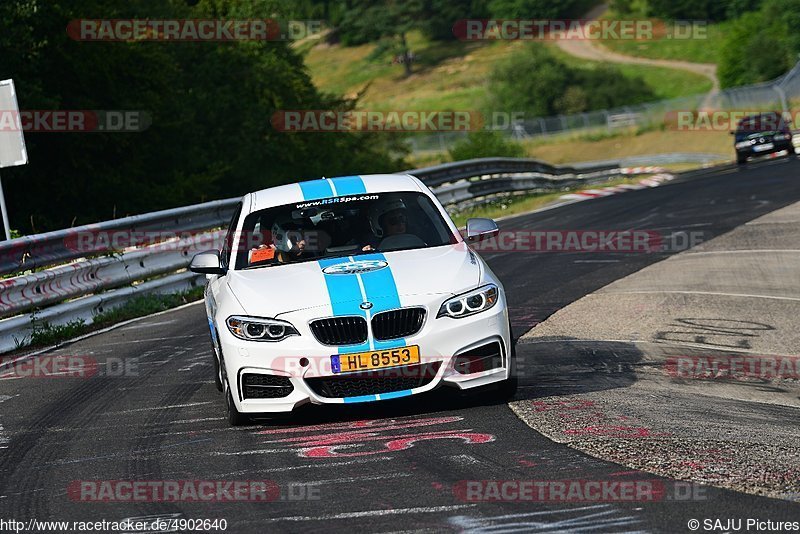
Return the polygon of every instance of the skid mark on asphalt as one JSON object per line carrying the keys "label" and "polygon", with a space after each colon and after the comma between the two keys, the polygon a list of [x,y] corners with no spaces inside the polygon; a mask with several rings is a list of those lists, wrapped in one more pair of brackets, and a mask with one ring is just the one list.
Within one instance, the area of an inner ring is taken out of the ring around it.
{"label": "skid mark on asphalt", "polygon": [[[54,465],[64,465],[87,462],[95,462],[99,460],[104,460],[111,459],[118,460],[121,455],[117,452],[104,455],[67,460],[59,460],[51,462],[43,463],[31,469],[46,469]],[[210,437],[183,442],[170,444],[152,448],[134,450],[129,452],[127,456],[138,456],[142,454],[152,453],[183,446],[212,441]]]}
{"label": "skid mark on asphalt", "polygon": [[447,459],[451,461],[455,464],[460,466],[466,464],[475,465],[479,465],[483,463],[476,458],[470,455],[466,454],[459,454],[446,457]]}
{"label": "skid mark on asphalt", "polygon": [[413,476],[413,473],[403,472],[397,472],[393,473],[370,475],[356,476],[331,479],[316,480],[308,481],[304,480],[301,484],[314,485],[337,484],[344,484],[372,480],[383,480],[400,478]]}
{"label": "skid mark on asphalt", "polygon": [[[455,516],[448,519],[449,524],[463,532],[473,534],[507,532],[622,532],[621,527],[628,527],[641,523],[640,519],[624,514],[607,504],[582,507],[484,517]],[[629,533],[647,531],[635,530],[623,530]]]}
{"label": "skid mark on asphalt", "polygon": [[216,421],[222,421],[226,419],[223,417],[209,417],[207,418],[185,419],[181,420],[171,421],[167,424],[173,425],[174,424],[192,424],[201,422]]}
{"label": "skid mark on asphalt", "polygon": [[115,412],[107,412],[101,415],[120,415],[133,413],[150,411],[192,407],[196,406],[212,404],[212,401],[204,401],[206,402],[201,402],[181,404],[177,404],[164,406],[160,406],[127,410]]}
{"label": "skid mark on asphalt", "polygon": [[384,461],[394,458],[390,456],[383,456],[381,457],[366,457],[345,461],[321,462],[310,464],[261,469],[254,470],[250,469],[232,472],[219,475],[221,478],[225,476],[231,476],[256,473],[269,473],[309,469],[319,470],[320,469],[346,466]]}
{"label": "skid mark on asphalt", "polygon": [[[172,342],[178,339],[195,339],[198,337],[195,335],[177,335],[169,337],[152,338],[138,339],[131,339],[120,341],[104,343],[104,346],[123,345],[139,343],[164,342],[162,341]],[[177,349],[184,347],[173,347]],[[171,348],[169,347],[161,347],[164,348]]]}
{"label": "skid mark on asphalt", "polygon": [[333,514],[314,516],[291,516],[267,519],[262,522],[269,522],[292,521],[296,522],[311,521],[323,521],[349,519],[354,519],[368,517],[378,517],[392,515],[401,515],[425,513],[439,513],[475,507],[477,505],[450,505],[446,506],[425,507],[375,510],[348,512]]}
{"label": "skid mark on asphalt", "polygon": [[[299,457],[312,458],[354,457],[382,454],[404,450],[411,448],[421,441],[443,439],[460,440],[467,444],[480,444],[495,441],[495,435],[477,432],[472,429],[441,429],[403,433],[401,431],[461,422],[464,418],[460,416],[447,416],[445,417],[423,417],[380,420],[365,420],[294,428],[262,430],[256,434],[262,436],[283,436],[276,439],[269,439],[264,443],[281,447],[281,450],[295,452]],[[370,443],[376,445],[370,449],[366,445]],[[293,435],[301,432],[302,436]]]}

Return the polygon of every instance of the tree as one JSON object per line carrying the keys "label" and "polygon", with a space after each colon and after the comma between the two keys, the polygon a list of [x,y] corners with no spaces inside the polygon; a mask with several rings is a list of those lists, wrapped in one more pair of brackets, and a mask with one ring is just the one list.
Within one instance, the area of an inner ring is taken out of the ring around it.
{"label": "tree", "polygon": [[718,67],[718,75],[723,88],[768,81],[782,75],[795,64],[800,47],[800,39],[796,34],[796,24],[800,22],[797,10],[800,6],[798,0],[777,0],[773,3],[764,4],[759,11],[745,14],[732,23],[722,45]]}
{"label": "tree", "polygon": [[426,11],[422,0],[353,0],[341,21],[338,28],[343,44],[350,45],[378,41],[378,46],[373,53],[374,58],[387,52],[402,59],[405,75],[409,77],[412,73],[412,58],[407,39],[408,32],[426,18]]}
{"label": "tree", "polygon": [[597,2],[590,0],[563,0],[556,2],[549,0],[489,0],[489,10],[493,17],[512,19],[539,19],[576,18],[580,17]]}
{"label": "tree", "polygon": [[81,0],[63,4],[47,0],[8,0],[0,3],[0,17],[7,31],[0,32],[0,79],[14,78],[22,110],[141,110],[151,118],[151,126],[141,133],[26,133],[30,164],[3,172],[13,226],[26,232],[47,230],[243,194],[253,190],[312,177],[399,170],[405,167],[400,139],[386,134],[286,133],[274,130],[269,120],[277,110],[310,109],[352,110],[356,102],[317,91],[300,57],[286,42],[83,42],[70,39],[65,30],[69,21],[99,12],[107,19],[152,18],[221,19],[282,17],[281,6],[273,2],[241,3],[230,0],[201,0],[192,5],[176,0],[154,4],[140,0]]}

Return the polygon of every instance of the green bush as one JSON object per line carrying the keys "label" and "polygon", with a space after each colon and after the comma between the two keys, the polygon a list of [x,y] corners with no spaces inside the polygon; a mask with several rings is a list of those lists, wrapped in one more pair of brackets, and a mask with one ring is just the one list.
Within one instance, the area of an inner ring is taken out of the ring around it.
{"label": "green bush", "polygon": [[465,139],[457,143],[449,150],[449,154],[452,161],[459,161],[469,159],[485,157],[523,157],[525,153],[523,147],[519,144],[509,139],[499,132],[488,130],[470,132]]}
{"label": "green bush", "polygon": [[523,52],[516,54],[496,67],[490,79],[488,105],[493,110],[521,112],[531,116],[545,116],[576,113],[598,109],[603,109],[655,100],[655,95],[642,79],[625,77],[619,70],[611,66],[604,66],[594,69],[570,67],[554,56],[541,45],[531,44]]}
{"label": "green bush", "polygon": [[742,12],[757,10],[760,6],[763,0],[728,0],[724,1],[716,0],[648,0],[648,6],[647,11],[649,16],[665,19],[720,21],[738,17]]}

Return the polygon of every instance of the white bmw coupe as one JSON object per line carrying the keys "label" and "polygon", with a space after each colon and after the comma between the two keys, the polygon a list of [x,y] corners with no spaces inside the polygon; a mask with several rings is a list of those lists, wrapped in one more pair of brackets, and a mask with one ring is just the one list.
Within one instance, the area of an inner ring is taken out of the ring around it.
{"label": "white bmw coupe", "polygon": [[468,243],[497,236],[498,228],[491,219],[469,219],[464,239],[436,197],[419,179],[409,175],[370,175],[327,178],[279,186],[245,195],[235,211],[221,251],[202,252],[192,259],[190,270],[208,275],[205,303],[214,351],[215,382],[224,395],[230,425],[246,424],[252,415],[291,411],[304,403],[325,404],[374,402],[424,393],[444,385],[462,389],[484,387],[506,398],[515,392],[514,351],[503,285]]}

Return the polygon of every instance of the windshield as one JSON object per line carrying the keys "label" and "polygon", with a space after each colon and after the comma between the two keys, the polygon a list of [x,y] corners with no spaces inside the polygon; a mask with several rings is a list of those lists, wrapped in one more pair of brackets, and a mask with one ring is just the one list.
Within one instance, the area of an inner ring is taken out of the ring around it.
{"label": "windshield", "polygon": [[455,243],[457,239],[450,230],[439,211],[428,197],[418,192],[395,192],[351,197],[339,197],[309,201],[260,210],[249,214],[244,220],[235,269],[246,269],[317,260],[324,258],[440,246]]}
{"label": "windshield", "polygon": [[757,136],[764,133],[783,132],[788,132],[790,129],[788,123],[780,114],[774,113],[769,113],[747,117],[738,123],[735,135],[737,141],[745,139],[751,136]]}

